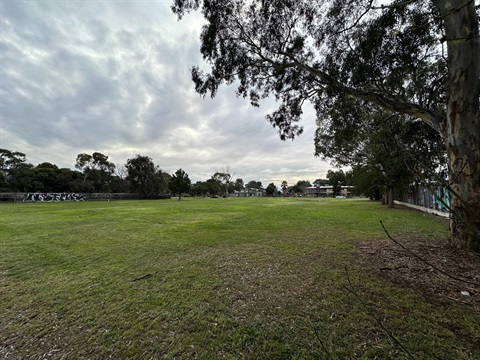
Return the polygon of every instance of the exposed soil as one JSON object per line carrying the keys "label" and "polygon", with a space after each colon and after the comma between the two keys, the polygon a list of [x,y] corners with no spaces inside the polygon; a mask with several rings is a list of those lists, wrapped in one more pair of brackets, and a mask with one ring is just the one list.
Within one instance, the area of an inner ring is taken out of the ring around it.
{"label": "exposed soil", "polygon": [[423,295],[427,301],[436,304],[444,304],[459,303],[466,304],[480,310],[480,255],[454,249],[446,244],[445,241],[418,239],[411,238],[407,239],[394,239],[406,248],[406,250],[388,238],[384,240],[364,241],[357,245],[356,254],[357,261],[365,267],[401,286],[412,288]]}

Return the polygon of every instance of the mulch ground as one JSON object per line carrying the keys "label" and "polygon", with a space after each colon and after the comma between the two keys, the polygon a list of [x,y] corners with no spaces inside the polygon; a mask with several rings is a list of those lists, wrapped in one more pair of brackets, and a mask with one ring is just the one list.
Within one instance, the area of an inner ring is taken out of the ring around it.
{"label": "mulch ground", "polygon": [[443,241],[419,239],[395,239],[400,245],[387,238],[386,240],[364,241],[357,245],[356,254],[357,261],[363,266],[383,277],[401,286],[411,288],[424,296],[427,301],[436,304],[444,304],[459,303],[466,304],[480,310],[480,255],[454,249]]}

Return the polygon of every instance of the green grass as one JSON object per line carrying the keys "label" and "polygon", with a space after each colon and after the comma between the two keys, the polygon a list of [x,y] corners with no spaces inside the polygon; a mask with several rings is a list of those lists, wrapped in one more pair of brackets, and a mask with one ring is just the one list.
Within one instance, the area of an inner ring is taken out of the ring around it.
{"label": "green grass", "polygon": [[[368,239],[385,239],[379,220],[383,221],[393,236],[446,239],[449,230],[444,221],[416,212],[398,209],[388,210],[378,204],[364,200],[326,199],[187,199],[182,200],[11,204],[0,205],[0,356],[9,359],[37,359],[45,357],[56,359],[143,359],[172,358],[229,359],[410,359],[409,355],[391,339],[376,321],[375,316],[416,359],[480,359],[480,314],[463,305],[434,306],[412,290],[397,287],[362,268],[353,261],[355,243]],[[362,301],[344,289],[348,284],[345,268]]]}

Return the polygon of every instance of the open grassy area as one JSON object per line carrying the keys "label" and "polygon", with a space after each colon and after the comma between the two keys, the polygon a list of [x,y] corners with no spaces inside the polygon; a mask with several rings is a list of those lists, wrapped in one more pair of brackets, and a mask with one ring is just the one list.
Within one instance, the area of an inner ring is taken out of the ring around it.
{"label": "open grassy area", "polygon": [[399,209],[389,210],[376,203],[365,200],[260,198],[256,199],[196,199],[149,201],[9,204],[0,204],[0,356],[9,359],[147,359],[151,358],[186,359],[266,359],[480,359],[480,314],[473,308],[463,304],[435,305],[411,289],[399,287],[367,270],[355,261],[355,246],[359,241],[385,238],[380,219],[395,238],[447,239],[448,227],[445,221],[413,211]]}

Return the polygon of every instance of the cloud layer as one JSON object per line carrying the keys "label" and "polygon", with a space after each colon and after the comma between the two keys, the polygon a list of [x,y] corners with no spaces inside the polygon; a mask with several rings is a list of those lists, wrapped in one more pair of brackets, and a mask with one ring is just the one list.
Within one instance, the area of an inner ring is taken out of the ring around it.
{"label": "cloud layer", "polygon": [[216,171],[227,166],[246,182],[253,180],[279,185],[283,179],[291,183],[301,179],[313,180],[324,176],[329,166],[313,156],[314,114],[308,108],[304,118],[305,134],[292,142],[281,142],[276,132],[263,117],[276,106],[273,101],[266,100],[260,108],[252,108],[246,100],[237,98],[233,87],[222,87],[215,99],[203,98],[195,93],[189,70],[194,65],[204,66],[199,50],[199,34],[203,21],[199,14],[189,14],[179,23],[169,9],[170,2],[58,1],[9,1],[0,3],[0,49],[1,53],[0,104],[0,147],[25,153],[29,162],[36,164],[46,161],[65,167],[73,168],[77,154],[100,151],[116,164],[122,164],[137,154],[148,155],[165,171],[173,172],[181,166],[193,180],[206,180]]}

